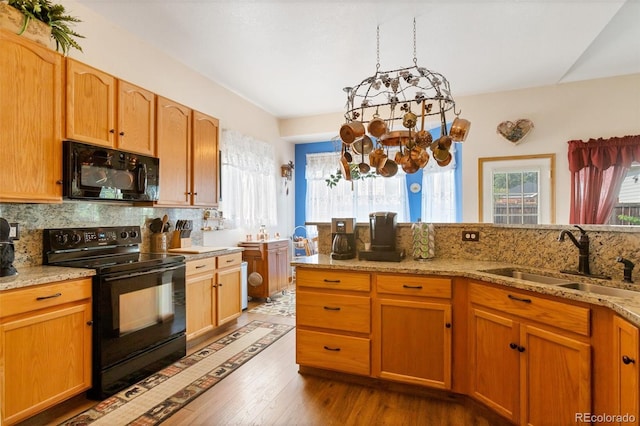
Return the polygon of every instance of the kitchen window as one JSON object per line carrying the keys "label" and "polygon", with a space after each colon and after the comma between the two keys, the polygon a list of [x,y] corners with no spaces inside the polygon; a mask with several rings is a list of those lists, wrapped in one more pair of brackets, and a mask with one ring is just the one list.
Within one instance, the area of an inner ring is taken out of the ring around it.
{"label": "kitchen window", "polygon": [[555,222],[553,201],[554,195],[553,176],[554,172],[555,154],[524,155],[523,156],[478,158],[479,176],[479,199],[480,203],[479,214],[480,221],[501,224],[547,224]]}
{"label": "kitchen window", "polygon": [[224,212],[225,217],[229,218],[235,226],[250,229],[256,229],[261,225],[272,226],[277,225],[276,181],[277,169],[274,147],[269,144],[244,135],[235,131],[223,130],[221,137],[221,192],[223,196],[221,203],[221,208]]}
{"label": "kitchen window", "polygon": [[306,167],[305,176],[307,184],[306,201],[306,222],[329,222],[332,217],[355,217],[358,222],[369,222],[369,213],[379,211],[389,211],[396,212],[398,222],[409,222],[408,200],[405,179],[405,173],[400,170],[394,177],[386,178],[380,176],[353,181],[346,181],[342,179],[333,187],[327,186],[326,180],[330,174],[335,174],[338,168],[340,156],[340,152],[328,152],[324,153],[306,154]]}

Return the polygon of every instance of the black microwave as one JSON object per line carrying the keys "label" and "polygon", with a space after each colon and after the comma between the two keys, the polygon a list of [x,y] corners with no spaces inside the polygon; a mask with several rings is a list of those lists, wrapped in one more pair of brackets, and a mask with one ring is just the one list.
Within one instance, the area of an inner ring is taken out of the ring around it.
{"label": "black microwave", "polygon": [[70,199],[124,201],[131,202],[154,201],[158,200],[159,194],[159,158],[68,140],[64,140],[63,145],[63,197]]}

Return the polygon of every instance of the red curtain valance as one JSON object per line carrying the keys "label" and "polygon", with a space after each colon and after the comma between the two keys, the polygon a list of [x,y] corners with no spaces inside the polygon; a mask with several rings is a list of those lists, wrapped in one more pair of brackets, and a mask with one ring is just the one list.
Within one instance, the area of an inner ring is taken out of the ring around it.
{"label": "red curtain valance", "polygon": [[614,165],[622,165],[628,169],[632,162],[640,162],[640,135],[632,135],[634,136],[615,137],[607,139],[600,138],[596,139],[591,139],[586,142],[579,140],[573,140],[568,142],[569,146],[568,150],[569,168],[572,173],[577,172],[585,167],[593,166],[600,170],[605,170]]}

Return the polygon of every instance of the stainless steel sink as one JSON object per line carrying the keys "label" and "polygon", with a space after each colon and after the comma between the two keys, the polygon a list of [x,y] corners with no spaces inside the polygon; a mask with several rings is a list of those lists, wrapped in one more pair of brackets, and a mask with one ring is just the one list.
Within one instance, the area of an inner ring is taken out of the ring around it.
{"label": "stainless steel sink", "polygon": [[573,283],[560,284],[559,287],[578,290],[586,292],[594,293],[604,295],[627,298],[632,297],[636,297],[640,296],[640,292],[631,290],[609,287],[593,284],[583,283],[579,283],[571,282]]}
{"label": "stainless steel sink", "polygon": [[539,283],[557,285],[574,283],[570,280],[559,278],[552,277],[544,275],[536,274],[523,271],[517,269],[507,268],[500,269],[495,269],[479,271],[481,272],[508,277]]}

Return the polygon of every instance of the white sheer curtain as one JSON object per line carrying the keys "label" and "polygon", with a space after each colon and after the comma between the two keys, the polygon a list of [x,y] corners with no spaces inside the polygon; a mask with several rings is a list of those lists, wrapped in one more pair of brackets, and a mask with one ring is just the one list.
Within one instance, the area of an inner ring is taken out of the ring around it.
{"label": "white sheer curtain", "polygon": [[235,226],[246,228],[256,228],[262,225],[273,226],[277,224],[276,184],[276,177],[277,171],[274,148],[269,144],[244,135],[235,131],[223,130],[221,136],[221,190],[222,194],[221,209],[226,217],[232,220]]}
{"label": "white sheer curtain", "polygon": [[389,178],[377,177],[349,182],[341,179],[335,187],[329,188],[325,181],[331,174],[335,174],[338,169],[340,153],[336,152],[321,153],[307,154],[306,159],[306,179],[307,183],[306,204],[306,221],[317,222],[327,222],[333,217],[355,217],[358,222],[368,222],[369,213],[377,211],[391,211],[396,212],[398,222],[409,222],[408,199],[404,173],[400,170],[396,176]]}
{"label": "white sheer curtain", "polygon": [[422,222],[431,223],[451,223],[456,222],[456,199],[455,176],[456,163],[455,160],[455,144],[452,144],[450,151],[453,157],[450,163],[444,167],[440,167],[432,157],[423,170],[422,193]]}

